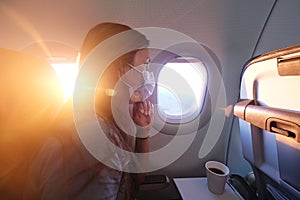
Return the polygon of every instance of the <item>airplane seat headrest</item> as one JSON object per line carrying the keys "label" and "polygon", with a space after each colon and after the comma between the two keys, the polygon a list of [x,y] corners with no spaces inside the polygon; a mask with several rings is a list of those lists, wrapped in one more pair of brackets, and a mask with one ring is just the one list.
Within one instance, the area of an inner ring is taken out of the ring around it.
{"label": "airplane seat headrest", "polygon": [[27,129],[36,125],[48,124],[54,116],[63,102],[63,96],[57,76],[49,63],[45,60],[35,57],[31,55],[6,49],[0,49],[0,93],[1,97],[0,106],[0,122],[2,131],[4,127],[13,129],[20,128],[25,125]]}

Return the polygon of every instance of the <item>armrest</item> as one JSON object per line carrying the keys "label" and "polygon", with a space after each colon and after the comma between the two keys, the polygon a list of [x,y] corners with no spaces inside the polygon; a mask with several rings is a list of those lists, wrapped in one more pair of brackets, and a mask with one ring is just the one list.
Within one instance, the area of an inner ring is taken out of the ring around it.
{"label": "armrest", "polygon": [[163,189],[169,186],[170,182],[168,177],[165,175],[146,175],[145,178],[144,182],[139,186],[140,191],[151,190],[156,190]]}
{"label": "armrest", "polygon": [[286,110],[256,105],[254,104],[254,100],[244,100],[235,104],[234,109],[234,115],[264,130],[283,135],[292,138],[296,141],[300,143],[300,113]]}

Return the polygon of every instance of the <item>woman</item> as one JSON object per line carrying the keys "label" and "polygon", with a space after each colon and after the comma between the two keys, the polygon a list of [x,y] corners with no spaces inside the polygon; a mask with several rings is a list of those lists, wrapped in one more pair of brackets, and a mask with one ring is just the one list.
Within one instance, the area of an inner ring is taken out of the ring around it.
{"label": "woman", "polygon": [[[77,134],[70,110],[70,103],[68,107],[63,111],[59,120],[60,125],[58,130],[56,136],[48,140],[39,153],[31,168],[31,178],[28,183],[28,187],[24,195],[25,199],[97,199],[134,199],[138,188],[138,184],[143,181],[143,174],[134,174],[115,169],[96,159],[92,156],[82,144]],[[137,89],[130,94],[130,99],[125,103],[129,104],[132,121],[143,131],[136,133],[143,137],[135,137],[130,133],[125,133],[124,129],[120,128],[113,112],[112,99],[125,98],[121,96],[122,91],[114,90],[118,92],[116,94],[109,91],[113,91],[117,83],[124,83],[123,88],[130,87],[135,80],[129,80],[128,72],[136,67],[140,68],[149,61],[148,41],[143,35],[127,26],[115,23],[103,23],[95,26],[88,33],[84,41],[81,51],[81,65],[87,59],[89,54],[100,44],[107,39],[113,36],[126,31],[133,31],[136,36],[133,41],[138,43],[140,47],[121,56],[112,62],[105,70],[100,79],[95,100],[96,113],[100,124],[108,139],[116,146],[130,152],[146,153],[149,152],[149,141],[148,132],[152,122],[153,106],[146,98],[150,95],[154,88],[148,90],[147,97],[143,96],[141,90]],[[106,156],[111,159],[117,159],[120,157]],[[98,55],[100,59],[104,55]],[[114,163],[119,161],[113,160]]]}

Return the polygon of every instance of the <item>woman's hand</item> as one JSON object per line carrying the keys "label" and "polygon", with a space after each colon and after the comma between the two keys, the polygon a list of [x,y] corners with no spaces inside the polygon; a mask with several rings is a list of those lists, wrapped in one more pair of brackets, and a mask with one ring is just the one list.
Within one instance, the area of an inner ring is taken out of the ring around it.
{"label": "woman's hand", "polygon": [[146,101],[134,103],[132,113],[132,118],[134,122],[138,125],[143,127],[148,125],[152,123],[153,119],[153,105],[150,101],[146,100]]}

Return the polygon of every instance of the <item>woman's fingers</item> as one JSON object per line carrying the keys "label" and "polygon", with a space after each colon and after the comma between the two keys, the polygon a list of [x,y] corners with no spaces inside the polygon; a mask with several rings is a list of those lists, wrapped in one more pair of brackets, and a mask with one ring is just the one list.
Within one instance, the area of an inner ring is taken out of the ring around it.
{"label": "woman's fingers", "polygon": [[146,100],[146,101],[138,103],[139,112],[140,112],[145,115],[149,115],[153,114],[153,105],[150,101]]}
{"label": "woman's fingers", "polygon": [[153,121],[153,107],[154,107],[152,103],[151,102],[146,100],[147,101],[135,103],[133,106],[133,121],[137,124],[141,126],[145,126],[149,124]]}
{"label": "woman's fingers", "polygon": [[152,103],[149,101],[147,101],[148,115],[152,115],[153,113],[153,107],[154,107]]}

